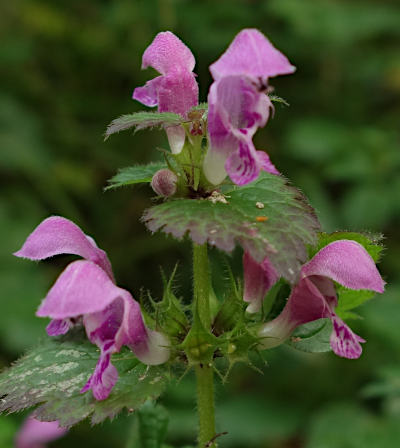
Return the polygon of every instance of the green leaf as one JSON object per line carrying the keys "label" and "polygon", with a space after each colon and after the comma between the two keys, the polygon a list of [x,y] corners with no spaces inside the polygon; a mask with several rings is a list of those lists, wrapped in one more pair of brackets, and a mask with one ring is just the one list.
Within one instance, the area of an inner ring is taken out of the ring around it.
{"label": "green leaf", "polygon": [[306,244],[315,245],[319,226],[314,211],[299,191],[289,185],[284,177],[263,172],[256,181],[243,187],[233,187],[225,195],[215,192],[207,199],[180,199],[172,200],[148,209],[143,216],[143,220],[151,231],[161,230],[166,233],[180,239],[186,234],[197,244],[207,243],[230,253],[238,243],[260,263],[267,255],[280,274],[291,282],[295,281],[301,265],[306,260]]}
{"label": "green leaf", "polygon": [[355,400],[347,402],[328,402],[328,405],[319,407],[315,417],[311,419],[310,429],[308,431],[308,440],[306,444],[306,448],[389,448],[400,446],[400,433],[398,417],[383,416],[376,412],[370,412],[366,410],[366,406],[362,407],[356,404]]}
{"label": "green leaf", "polygon": [[109,136],[124,130],[135,128],[135,130],[139,130],[147,128],[175,126],[181,124],[183,120],[181,116],[177,114],[168,112],[161,112],[163,113],[156,112],[143,111],[135,113],[124,115],[112,121],[108,126],[105,133],[105,139],[108,139]]}
{"label": "green leaf", "polygon": [[167,168],[166,162],[157,162],[146,165],[139,165],[123,168],[113,177],[108,181],[109,185],[104,189],[106,190],[118,188],[124,186],[130,185],[134,185],[140,183],[150,183],[154,174],[161,169]]}
{"label": "green leaf", "polygon": [[298,350],[311,353],[318,353],[331,351],[330,342],[330,336],[332,332],[332,325],[329,319],[321,319],[299,326],[288,340],[287,344]]}
{"label": "green leaf", "polygon": [[338,298],[338,305],[335,311],[342,319],[350,318],[354,318],[357,316],[349,311],[361,305],[365,302],[373,298],[377,294],[373,291],[363,290],[353,290],[347,289],[341,285],[337,285],[336,287]]}
{"label": "green leaf", "polygon": [[368,398],[377,397],[391,397],[396,398],[400,397],[400,366],[395,364],[384,366],[379,368],[378,373],[378,379],[364,387],[362,394],[363,396]]}
{"label": "green leaf", "polygon": [[140,408],[136,414],[136,419],[132,434],[126,448],[162,448],[166,447],[163,443],[165,439],[167,431],[169,419],[168,413],[164,407],[160,405],[156,405],[152,402],[148,401]]}
{"label": "green leaf", "polygon": [[81,395],[80,391],[95,368],[99,355],[97,347],[86,340],[79,340],[76,335],[60,338],[48,338],[0,375],[0,411],[15,412],[39,404],[41,405],[35,410],[35,417],[46,421],[59,420],[61,425],[69,427],[90,416],[92,425],[113,417],[125,408],[135,410],[147,400],[157,398],[162,392],[168,380],[164,367],[147,366],[139,362],[130,350],[124,349],[119,353],[113,355],[112,362],[119,372],[119,378],[110,395],[106,400],[96,401],[90,391]]}

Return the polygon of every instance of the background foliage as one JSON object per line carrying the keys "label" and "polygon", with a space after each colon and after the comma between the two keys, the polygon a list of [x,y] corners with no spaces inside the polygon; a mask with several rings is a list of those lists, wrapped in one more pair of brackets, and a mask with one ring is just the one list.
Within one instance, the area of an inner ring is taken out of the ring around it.
{"label": "background foliage", "polygon": [[[351,323],[354,330],[368,340],[361,360],[351,361],[335,358],[332,354],[308,355],[283,347],[265,353],[264,375],[236,366],[226,387],[218,389],[218,430],[230,432],[221,439],[221,447],[278,448],[382,448],[400,445],[400,333],[398,324],[400,313],[400,235],[400,150],[399,146],[400,90],[400,5],[394,0],[217,0],[108,0],[16,0],[0,4],[0,163],[1,183],[0,198],[1,264],[0,365],[7,365],[43,336],[46,321],[34,317],[34,311],[69,257],[63,257],[38,265],[12,258],[11,253],[18,249],[29,232],[48,214],[61,214],[77,222],[108,251],[120,285],[132,291],[138,297],[142,285],[156,296],[161,293],[160,264],[169,272],[180,259],[179,281],[183,286],[179,293],[190,298],[189,246],[157,234],[152,238],[139,221],[142,210],[150,205],[147,187],[102,192],[107,180],[121,167],[160,158],[155,148],[167,146],[163,133],[144,131],[135,135],[121,134],[102,142],[106,125],[115,117],[142,109],[131,98],[132,89],[153,76],[140,70],[142,52],[158,31],[169,29],[180,35],[196,55],[201,97],[205,101],[210,79],[207,66],[214,61],[242,27],[258,27],[299,67],[295,75],[274,80],[276,92],[290,103],[289,108],[277,104],[275,117],[255,138],[256,146],[267,149],[275,166],[304,191],[317,211],[325,229],[383,231],[387,248],[380,269],[390,285],[386,294],[358,309],[363,319]],[[181,446],[193,440],[195,428],[193,382],[189,375],[168,390],[161,402],[170,410],[169,443]],[[53,446],[124,447],[135,417],[127,415],[92,429],[88,423],[81,424]],[[24,415],[0,417],[0,446],[11,447],[13,435]],[[220,258],[213,253],[217,291],[223,269]],[[233,257],[237,274],[240,270],[239,257]]]}

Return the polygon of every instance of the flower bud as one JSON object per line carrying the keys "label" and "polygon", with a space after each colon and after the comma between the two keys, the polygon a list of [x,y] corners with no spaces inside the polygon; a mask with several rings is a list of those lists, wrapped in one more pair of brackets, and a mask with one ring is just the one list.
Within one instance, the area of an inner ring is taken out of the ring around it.
{"label": "flower bud", "polygon": [[175,173],[167,169],[161,169],[155,173],[153,177],[151,182],[151,186],[155,193],[159,195],[164,197],[168,197],[174,195],[176,191],[176,184],[178,179]]}

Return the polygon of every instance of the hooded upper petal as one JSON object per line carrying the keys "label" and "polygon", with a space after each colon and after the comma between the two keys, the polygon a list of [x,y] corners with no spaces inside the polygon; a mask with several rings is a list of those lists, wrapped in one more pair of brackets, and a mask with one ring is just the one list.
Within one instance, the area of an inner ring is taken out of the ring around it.
{"label": "hooded upper petal", "polygon": [[62,437],[67,433],[67,429],[60,427],[58,421],[43,422],[38,420],[31,416],[29,416],[24,422],[16,436],[15,443],[16,448],[44,448],[49,443]]}
{"label": "hooded upper petal", "polygon": [[301,276],[312,276],[314,275],[327,277],[348,288],[356,290],[365,289],[383,293],[385,283],[381,277],[374,261],[362,245],[352,240],[339,240],[331,243],[323,248],[307,263],[303,267],[301,271]]}
{"label": "hooded upper petal", "polygon": [[35,260],[42,260],[60,254],[71,254],[78,255],[97,264],[113,279],[113,275],[110,262],[106,254],[103,250],[99,249],[93,239],[85,234],[78,226],[71,221],[65,218],[57,216],[53,216],[46,219],[29,235],[21,249],[14,253],[15,256]]}
{"label": "hooded upper petal", "polygon": [[152,67],[160,73],[164,75],[176,69],[184,70],[189,72],[193,71],[195,64],[195,59],[190,49],[175,35],[169,31],[157,33],[153,41],[145,51],[142,60],[142,69]]}
{"label": "hooded upper petal", "polygon": [[244,301],[250,303],[246,311],[250,313],[258,312],[261,308],[265,296],[268,291],[276,282],[279,278],[279,275],[267,257],[262,263],[257,263],[248,252],[245,252],[243,257],[244,279]]}
{"label": "hooded upper petal", "polygon": [[216,80],[229,75],[240,75],[245,74],[254,78],[260,78],[264,79],[281,75],[293,73],[296,69],[281,52],[277,50],[265,36],[261,32],[256,29],[244,29],[238,33],[228,48],[218,60],[210,66],[210,71],[215,81]]}

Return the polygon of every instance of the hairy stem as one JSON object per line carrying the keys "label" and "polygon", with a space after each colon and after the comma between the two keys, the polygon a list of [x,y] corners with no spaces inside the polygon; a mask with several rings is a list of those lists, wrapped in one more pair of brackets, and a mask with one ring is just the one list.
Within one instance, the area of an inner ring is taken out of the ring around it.
{"label": "hairy stem", "polygon": [[193,261],[194,295],[194,304],[195,308],[199,314],[200,319],[205,328],[209,329],[211,325],[210,307],[209,300],[209,295],[210,278],[208,257],[207,250],[207,244],[199,245],[193,244]]}
{"label": "hairy stem", "polygon": [[195,367],[197,386],[197,405],[199,422],[198,445],[199,448],[211,447],[213,448],[217,447],[215,443],[207,444],[213,439],[215,435],[215,432],[214,394],[213,371],[212,365],[202,364]]}
{"label": "hairy stem", "polygon": [[[208,447],[213,448],[217,447],[215,443],[208,444],[215,436],[214,388],[212,360],[208,360],[208,362],[201,363],[195,367],[197,387],[197,406],[199,422],[198,447],[203,448]],[[195,244],[193,246],[193,265],[194,287],[194,305],[205,328],[210,330],[211,322],[209,298],[210,278],[208,257],[206,244],[200,246]]]}

